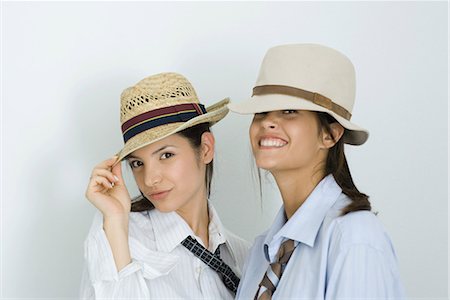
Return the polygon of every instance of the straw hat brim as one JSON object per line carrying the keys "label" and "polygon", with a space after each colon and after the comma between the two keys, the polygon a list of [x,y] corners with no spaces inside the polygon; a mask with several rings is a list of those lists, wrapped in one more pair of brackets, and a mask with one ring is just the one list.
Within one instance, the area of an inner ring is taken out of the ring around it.
{"label": "straw hat brim", "polygon": [[228,108],[232,111],[241,114],[252,114],[272,111],[289,109],[298,110],[305,110],[325,112],[334,117],[345,129],[343,138],[345,143],[353,145],[361,145],[367,141],[369,134],[367,130],[349,121],[324,107],[317,105],[310,101],[298,97],[279,94],[269,94],[265,95],[256,95],[242,102],[238,103],[233,102],[228,105]]}
{"label": "straw hat brim", "polygon": [[113,166],[114,166],[134,151],[151,144],[164,138],[190,127],[203,123],[209,123],[211,127],[225,117],[229,111],[227,105],[230,101],[228,97],[206,108],[207,113],[200,115],[185,122],[172,123],[163,125],[144,131],[136,135],[127,141],[123,149],[118,153],[118,157]]}

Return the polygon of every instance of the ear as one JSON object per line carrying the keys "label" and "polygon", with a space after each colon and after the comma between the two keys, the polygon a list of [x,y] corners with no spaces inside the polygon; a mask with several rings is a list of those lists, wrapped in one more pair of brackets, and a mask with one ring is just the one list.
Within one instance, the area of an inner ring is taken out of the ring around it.
{"label": "ear", "polygon": [[[344,133],[344,127],[337,122],[335,122],[330,124],[330,133],[329,133],[324,130],[322,132],[322,143],[324,147],[324,148],[329,149],[333,147],[342,137]],[[333,139],[334,136],[334,141]]]}
{"label": "ear", "polygon": [[201,159],[203,163],[207,164],[211,162],[213,160],[214,156],[215,140],[213,134],[210,132],[205,132],[202,134],[201,141]]}

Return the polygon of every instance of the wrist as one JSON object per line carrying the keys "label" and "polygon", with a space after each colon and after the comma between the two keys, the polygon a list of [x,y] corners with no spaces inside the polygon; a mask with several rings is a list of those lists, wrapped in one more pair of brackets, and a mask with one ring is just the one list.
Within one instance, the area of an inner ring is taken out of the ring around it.
{"label": "wrist", "polygon": [[128,214],[124,215],[112,215],[104,216],[103,219],[104,228],[117,229],[122,228],[126,231],[128,231],[128,226],[129,218]]}

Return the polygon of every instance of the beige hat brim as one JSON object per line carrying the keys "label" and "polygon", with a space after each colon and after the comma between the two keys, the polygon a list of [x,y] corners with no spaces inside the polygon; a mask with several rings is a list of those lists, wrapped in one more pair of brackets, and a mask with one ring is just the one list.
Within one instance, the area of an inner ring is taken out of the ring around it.
{"label": "beige hat brim", "polygon": [[200,115],[185,122],[172,123],[159,126],[142,132],[129,139],[125,144],[124,148],[118,153],[118,157],[113,167],[134,151],[160,140],[173,134],[181,131],[187,128],[203,123],[209,123],[211,127],[225,117],[229,111],[227,105],[230,101],[228,97],[206,108],[207,113]]}
{"label": "beige hat brim", "polygon": [[239,103],[229,103],[228,106],[229,110],[241,114],[252,114],[273,111],[290,109],[297,110],[305,110],[325,112],[332,116],[346,129],[343,137],[345,143],[353,145],[361,145],[367,141],[369,134],[367,130],[345,119],[324,107],[317,105],[310,101],[298,97],[279,94],[269,94],[265,95],[258,95],[251,97],[251,98]]}

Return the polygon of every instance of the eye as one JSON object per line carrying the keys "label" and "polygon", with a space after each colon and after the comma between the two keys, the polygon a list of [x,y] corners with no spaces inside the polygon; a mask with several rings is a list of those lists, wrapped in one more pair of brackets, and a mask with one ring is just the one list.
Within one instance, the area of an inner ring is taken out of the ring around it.
{"label": "eye", "polygon": [[283,109],[282,114],[293,114],[297,113],[297,110],[284,110]]}
{"label": "eye", "polygon": [[259,119],[265,117],[267,114],[267,112],[263,112],[259,113],[255,113],[254,116],[255,119]]}
{"label": "eye", "polygon": [[129,161],[129,164],[132,169],[138,168],[139,167],[143,165],[143,163],[141,161],[137,160],[132,160],[134,161]]}
{"label": "eye", "polygon": [[164,160],[169,158],[173,156],[174,154],[169,152],[165,152],[161,155],[160,159]]}

